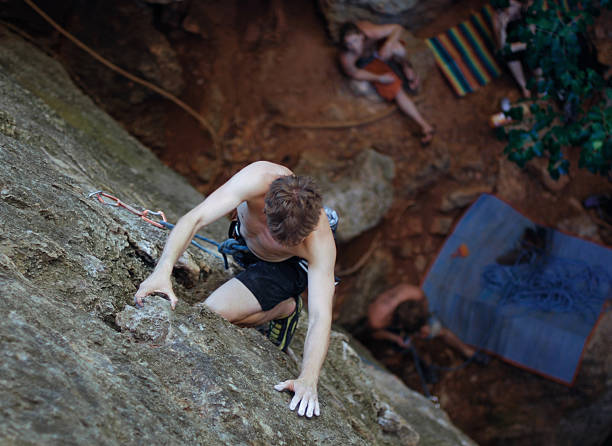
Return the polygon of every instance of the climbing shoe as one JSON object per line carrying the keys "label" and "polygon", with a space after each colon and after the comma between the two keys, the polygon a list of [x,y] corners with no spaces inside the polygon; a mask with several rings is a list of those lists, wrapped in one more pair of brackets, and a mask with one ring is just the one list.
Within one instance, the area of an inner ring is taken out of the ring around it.
{"label": "climbing shoe", "polygon": [[268,338],[284,352],[285,352],[289,345],[295,332],[295,331],[303,305],[301,295],[296,300],[296,308],[292,314],[285,318],[273,320],[269,322]]}

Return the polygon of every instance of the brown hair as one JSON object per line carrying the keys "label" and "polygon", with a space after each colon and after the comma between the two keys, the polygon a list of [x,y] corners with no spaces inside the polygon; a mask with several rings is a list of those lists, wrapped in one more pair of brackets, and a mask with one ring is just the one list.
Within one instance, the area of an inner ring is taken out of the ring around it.
{"label": "brown hair", "polygon": [[398,330],[408,334],[416,332],[427,322],[428,315],[428,310],[425,304],[425,298],[417,301],[411,300],[401,303],[396,309],[393,315],[392,327]]}
{"label": "brown hair", "polygon": [[364,34],[362,30],[353,22],[346,22],[342,24],[339,30],[339,44],[344,50],[348,50],[346,43],[346,37],[353,34]]}
{"label": "brown hair", "polygon": [[274,239],[285,246],[294,246],[300,243],[314,230],[318,223],[322,206],[322,198],[313,179],[309,177],[291,175],[279,177],[271,183],[265,198],[264,212],[266,216],[269,230]]}

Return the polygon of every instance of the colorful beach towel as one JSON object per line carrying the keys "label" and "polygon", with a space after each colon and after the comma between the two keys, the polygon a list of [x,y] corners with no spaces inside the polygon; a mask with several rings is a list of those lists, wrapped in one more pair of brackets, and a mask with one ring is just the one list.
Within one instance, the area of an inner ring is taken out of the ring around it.
{"label": "colorful beach towel", "polygon": [[427,45],[432,49],[437,64],[457,94],[463,96],[476,90],[501,74],[501,68],[495,58],[495,41],[493,31],[492,19],[494,11],[490,5],[486,5],[479,11],[471,15],[469,19],[437,36],[426,40]]}
{"label": "colorful beach towel", "polygon": [[[551,229],[540,227],[502,201],[490,195],[482,195],[468,210],[445,243],[424,282],[423,287],[433,312],[464,342],[499,356],[509,362],[561,383],[571,385],[575,379],[586,343],[602,313],[608,299],[612,299],[612,250],[608,248]],[[532,234],[536,241],[525,239],[526,232]]]}

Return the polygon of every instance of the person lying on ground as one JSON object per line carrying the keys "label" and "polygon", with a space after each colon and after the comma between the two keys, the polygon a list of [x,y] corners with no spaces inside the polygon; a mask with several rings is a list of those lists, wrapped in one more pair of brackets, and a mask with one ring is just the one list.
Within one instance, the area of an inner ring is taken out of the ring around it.
{"label": "person lying on ground", "polygon": [[[269,335],[284,351],[293,335],[301,307],[300,295],[308,285],[308,310],[309,318],[301,372],[297,379],[290,379],[274,386],[277,391],[289,390],[295,393],[288,408],[308,417],[320,414],[317,387],[320,371],[328,349],[332,317],[332,301],[334,290],[335,241],[315,183],[309,177],[295,176],[287,167],[259,160],[241,170],[178,221],[168,238],[161,256],[153,272],[140,286],[135,296],[136,305],[142,305],[143,298],[154,293],[166,294],[174,308],[178,299],[173,291],[170,278],[174,265],[199,229],[236,209],[238,218],[231,226],[232,235],[249,248],[248,268],[215,290],[204,302],[207,307],[236,325],[254,327],[272,321]],[[301,259],[308,261],[306,272]]]}
{"label": "person lying on ground", "polygon": [[431,339],[439,337],[448,345],[458,350],[462,355],[479,363],[488,363],[488,357],[460,340],[454,333],[444,326],[438,318],[428,312],[428,302],[424,293],[419,287],[402,283],[380,294],[368,307],[368,326],[370,330],[370,336],[375,339],[388,341],[403,349],[410,348],[409,335],[415,332],[417,337],[424,339]]}
{"label": "person lying on ground", "polygon": [[378,25],[365,21],[355,23],[349,22],[344,24],[340,30],[340,42],[342,49],[339,57],[341,65],[346,74],[354,79],[372,82],[380,96],[389,101],[395,101],[402,111],[416,121],[421,128],[422,134],[421,144],[425,145],[429,144],[433,138],[434,128],[423,118],[413,102],[408,96],[403,87],[402,77],[406,78],[407,89],[415,92],[419,84],[419,80],[407,57],[406,50],[400,39],[403,28],[396,24]]}

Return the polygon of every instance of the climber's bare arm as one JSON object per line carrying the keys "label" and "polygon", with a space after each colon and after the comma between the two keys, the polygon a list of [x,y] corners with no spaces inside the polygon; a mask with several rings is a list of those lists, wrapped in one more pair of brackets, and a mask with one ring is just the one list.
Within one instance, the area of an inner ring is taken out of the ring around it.
{"label": "climber's bare arm", "polygon": [[135,296],[136,305],[142,305],[142,299],[148,295],[157,292],[167,295],[173,309],[176,305],[177,299],[172,289],[170,278],[172,270],[179,257],[183,253],[198,230],[232,211],[242,202],[251,200],[265,195],[271,182],[280,176],[292,174],[290,170],[282,166],[264,161],[260,161],[248,165],[233,176],[224,184],[212,193],[201,203],[178,220],[167,240],[161,256],[153,272],[140,286]]}
{"label": "climber's bare arm", "polygon": [[336,253],[333,237],[327,218],[323,212],[317,229],[306,239],[309,266],[308,271],[308,329],[304,346],[304,352],[301,373],[297,379],[285,381],[276,385],[276,390],[290,390],[295,393],[290,405],[291,410],[297,409],[299,416],[305,415],[309,417],[320,414],[317,386],[320,373],[328,349],[332,318],[332,302],[334,291],[334,269]]}

